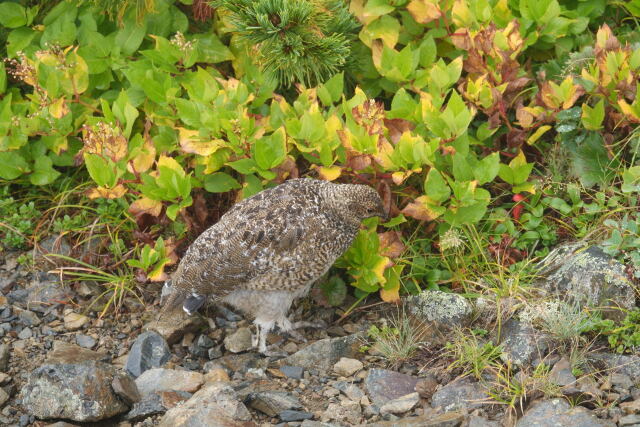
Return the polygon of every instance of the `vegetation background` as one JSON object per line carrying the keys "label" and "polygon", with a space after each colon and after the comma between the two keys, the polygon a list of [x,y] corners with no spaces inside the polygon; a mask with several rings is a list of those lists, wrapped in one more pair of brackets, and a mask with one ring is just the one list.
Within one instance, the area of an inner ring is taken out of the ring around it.
{"label": "vegetation background", "polygon": [[[155,295],[186,245],[237,201],[289,178],[304,176],[370,185],[378,189],[392,217],[388,223],[369,220],[322,288],[324,304],[340,305],[352,285],[357,302],[376,292],[385,302],[429,288],[460,292],[469,297],[524,298],[535,275],[533,263],[561,241],[583,239],[601,243],[608,253],[625,262],[634,281],[640,277],[638,194],[640,190],[640,83],[640,1],[476,0],[86,0],[39,1],[17,0],[0,3],[0,103],[0,244],[5,251],[36,246],[51,235],[70,243],[68,251],[55,259],[68,280],[93,280],[102,284],[104,291],[91,307],[105,313],[132,297],[143,298],[148,290]],[[623,352],[640,344],[638,314],[630,313],[623,330],[630,344],[615,348]]]}

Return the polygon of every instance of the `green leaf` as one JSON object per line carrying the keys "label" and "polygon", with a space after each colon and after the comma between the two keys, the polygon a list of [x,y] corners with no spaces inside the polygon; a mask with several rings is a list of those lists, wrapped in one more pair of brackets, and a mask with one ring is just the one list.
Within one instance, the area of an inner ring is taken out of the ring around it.
{"label": "green leaf", "polygon": [[52,167],[52,161],[49,157],[45,156],[40,156],[35,159],[33,173],[29,175],[29,179],[32,185],[46,185],[51,183],[56,180],[60,173]]}
{"label": "green leaf", "polygon": [[7,38],[7,55],[10,57],[16,57],[18,51],[22,51],[29,45],[36,35],[36,31],[32,30],[31,28],[25,27],[20,27],[10,32]]}
{"label": "green leaf", "polygon": [[589,107],[586,103],[582,104],[582,122],[585,128],[589,130],[598,130],[602,128],[602,123],[604,119],[605,115],[604,103],[604,99],[601,99],[593,108]]}
{"label": "green leaf", "polygon": [[8,180],[12,180],[17,178],[23,174],[28,173],[30,169],[26,161],[19,153],[13,151],[5,152],[0,152],[0,178]]}
{"label": "green leaf", "polygon": [[222,172],[219,172],[204,176],[204,188],[209,192],[216,193],[220,193],[227,192],[232,190],[241,188],[241,186],[235,178],[226,173]]}
{"label": "green leaf", "polygon": [[246,175],[253,173],[256,169],[256,164],[254,159],[244,158],[246,159],[241,159],[228,163],[228,165],[241,174]]}
{"label": "green leaf", "polygon": [[328,304],[333,307],[338,306],[344,302],[347,293],[347,289],[344,281],[338,276],[331,276],[328,280],[321,284],[321,288],[324,295],[327,300]]}
{"label": "green leaf", "polygon": [[273,168],[277,166],[284,161],[287,152],[286,141],[286,136],[284,128],[281,127],[270,135],[258,139],[254,144],[254,158],[259,167],[266,170]]}
{"label": "green leaf", "polygon": [[6,91],[7,83],[7,77],[4,62],[0,62],[0,94],[2,94]]}
{"label": "green leaf", "polygon": [[448,199],[451,194],[451,189],[442,176],[439,171],[434,168],[431,168],[428,173],[424,185],[425,194],[433,201],[438,202],[443,202]]}
{"label": "green leaf", "polygon": [[27,24],[27,16],[26,11],[24,7],[17,3],[11,2],[4,2],[0,4],[0,25],[9,28],[15,28],[23,26]]}
{"label": "green leaf", "polygon": [[499,175],[504,181],[513,186],[521,184],[526,182],[533,167],[533,163],[527,163],[523,152],[521,150],[518,155],[512,159],[509,165],[500,164]]}
{"label": "green leaf", "polygon": [[132,55],[140,46],[146,33],[146,26],[138,23],[133,19],[128,19],[124,24],[122,28],[120,28],[116,34],[115,41],[115,45],[120,47],[121,52],[125,55]]}
{"label": "green leaf", "polygon": [[117,181],[117,177],[112,167],[106,159],[96,154],[84,153],[85,165],[91,177],[99,186],[109,188],[114,187]]}
{"label": "green leaf", "polygon": [[480,185],[493,181],[498,174],[500,165],[499,153],[495,152],[487,156],[478,162],[473,169],[473,173],[476,179]]}

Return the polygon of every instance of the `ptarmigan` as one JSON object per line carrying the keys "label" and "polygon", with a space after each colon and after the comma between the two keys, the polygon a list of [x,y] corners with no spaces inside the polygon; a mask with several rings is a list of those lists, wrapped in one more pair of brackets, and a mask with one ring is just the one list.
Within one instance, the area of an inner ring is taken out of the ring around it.
{"label": "ptarmigan", "polygon": [[374,189],[364,185],[338,184],[312,179],[292,179],[271,189],[265,190],[236,204],[215,224],[202,233],[187,250],[171,280],[171,293],[162,311],[173,308],[182,303],[185,311],[190,314],[198,310],[207,298],[233,306],[254,319],[257,331],[252,344],[265,354],[267,333],[277,325],[282,332],[291,331],[297,326],[286,317],[292,302],[308,293],[312,284],[328,270],[337,258],[348,249],[357,233],[362,220],[374,216],[386,217],[380,197]]}

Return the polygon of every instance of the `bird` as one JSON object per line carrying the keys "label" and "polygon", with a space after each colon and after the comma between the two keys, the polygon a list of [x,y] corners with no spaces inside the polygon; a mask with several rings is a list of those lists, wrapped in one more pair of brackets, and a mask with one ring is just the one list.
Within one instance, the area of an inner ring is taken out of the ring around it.
{"label": "bird", "polygon": [[308,178],[296,178],[260,192],[237,203],[213,225],[198,236],[188,248],[166,287],[169,291],[162,310],[175,310],[182,304],[183,310],[190,316],[202,307],[207,300],[231,306],[252,319],[257,331],[252,338],[253,347],[263,354],[268,354],[266,340],[268,333],[276,327],[295,336],[295,328],[310,326],[308,321],[294,323],[286,316],[294,300],[307,295],[313,285],[351,245],[358,232],[362,220],[372,217],[387,217],[382,201],[377,191],[370,186],[358,184],[343,184]]}

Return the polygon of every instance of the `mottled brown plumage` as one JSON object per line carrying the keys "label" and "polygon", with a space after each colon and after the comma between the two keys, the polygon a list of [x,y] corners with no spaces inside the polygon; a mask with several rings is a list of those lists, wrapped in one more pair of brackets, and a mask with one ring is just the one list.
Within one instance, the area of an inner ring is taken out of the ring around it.
{"label": "mottled brown plumage", "polygon": [[293,179],[273,188],[261,192],[236,204],[214,225],[201,234],[187,250],[172,278],[172,292],[164,308],[181,304],[188,313],[197,310],[207,298],[234,306],[255,319],[260,351],[266,351],[266,335],[275,325],[285,332],[293,327],[286,315],[293,301],[307,294],[312,284],[327,271],[334,262],[351,244],[358,230],[361,220],[368,217],[385,215],[379,195],[372,188],[362,185],[338,184],[312,179]]}

